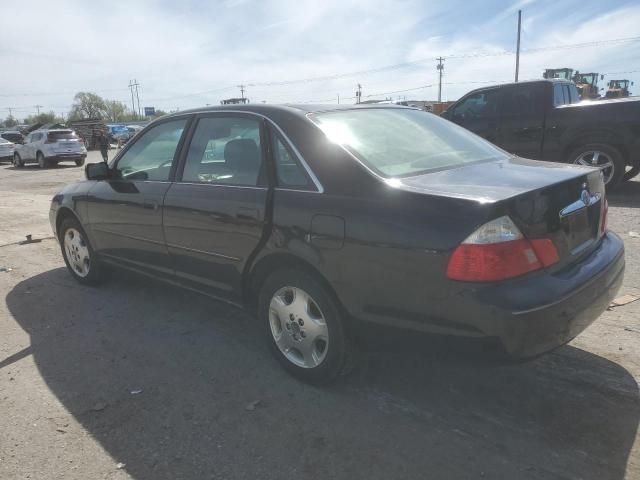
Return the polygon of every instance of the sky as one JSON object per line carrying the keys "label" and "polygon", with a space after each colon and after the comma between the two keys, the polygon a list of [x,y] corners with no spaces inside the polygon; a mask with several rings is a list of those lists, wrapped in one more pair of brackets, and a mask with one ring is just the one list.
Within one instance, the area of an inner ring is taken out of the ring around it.
{"label": "sky", "polygon": [[[478,86],[514,81],[517,10],[523,10],[520,79],[540,78],[544,68],[569,67],[585,72],[607,73],[600,86],[605,88],[607,79],[626,78],[640,82],[640,5],[639,1],[543,0],[489,0],[485,1],[397,0],[151,0],[90,2],[70,0],[63,2],[32,0],[20,6],[19,13],[3,19],[0,35],[0,119],[9,115],[9,107],[18,119],[34,113],[38,104],[41,110],[67,114],[77,91],[88,91],[132,105],[128,82],[138,80],[141,105],[170,111],[219,103],[224,98],[241,96],[239,85],[246,85],[245,95],[254,103],[337,103],[353,103],[358,82],[362,85],[362,99],[384,98],[420,100],[438,99],[436,57],[444,56],[443,100],[453,100]],[[630,91],[640,91],[640,83]]]}

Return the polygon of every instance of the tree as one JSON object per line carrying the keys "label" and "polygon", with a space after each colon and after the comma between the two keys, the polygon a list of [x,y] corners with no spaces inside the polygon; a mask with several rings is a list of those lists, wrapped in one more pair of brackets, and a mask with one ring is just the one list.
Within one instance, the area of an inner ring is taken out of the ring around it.
{"label": "tree", "polygon": [[133,115],[128,112],[126,105],[122,102],[115,100],[104,100],[105,108],[106,120],[113,122],[122,122],[129,121],[133,119]]}
{"label": "tree", "polygon": [[89,92],[78,92],[75,96],[69,117],[72,120],[91,118],[101,119],[107,115],[107,108],[105,104],[105,100],[97,94]]}
{"label": "tree", "polygon": [[18,123],[16,119],[12,116],[10,115],[5,119],[4,123],[3,121],[5,127],[10,128],[15,127]]}
{"label": "tree", "polygon": [[49,112],[44,112],[37,115],[31,115],[25,118],[24,122],[30,125],[37,124],[60,123],[65,123],[64,118],[57,116],[53,110]]}

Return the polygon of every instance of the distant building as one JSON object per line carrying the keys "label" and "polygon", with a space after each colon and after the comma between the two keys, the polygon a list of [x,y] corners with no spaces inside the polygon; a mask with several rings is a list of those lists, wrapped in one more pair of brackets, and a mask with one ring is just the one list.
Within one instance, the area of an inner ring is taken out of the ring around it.
{"label": "distant building", "polygon": [[249,99],[247,98],[230,98],[220,101],[221,105],[240,104],[244,104],[249,103]]}

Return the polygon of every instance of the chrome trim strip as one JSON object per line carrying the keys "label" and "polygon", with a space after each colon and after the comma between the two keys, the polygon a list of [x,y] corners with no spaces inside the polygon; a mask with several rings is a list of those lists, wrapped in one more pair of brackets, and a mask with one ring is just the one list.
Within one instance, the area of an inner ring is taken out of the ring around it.
{"label": "chrome trim strip", "polygon": [[569,215],[573,214],[590,206],[600,201],[601,197],[602,196],[598,193],[591,195],[587,204],[581,199],[578,200],[563,208],[559,213],[560,218],[563,218]]}
{"label": "chrome trim strip", "polygon": [[266,191],[269,189],[267,187],[253,186],[247,186],[230,184],[226,184],[203,182],[189,182],[179,181],[177,182],[173,182],[177,185],[192,185],[199,186],[222,187],[227,187],[258,190]]}
{"label": "chrome trim strip", "polygon": [[146,242],[158,245],[165,246],[166,248],[166,243],[144,238],[135,236],[112,231],[101,228],[92,227],[92,231],[99,232],[110,234],[115,236],[119,236],[135,240],[140,241]]}
{"label": "chrome trim strip", "polygon": [[191,252],[203,254],[207,255],[226,259],[231,260],[236,262],[240,262],[241,258],[226,255],[215,252],[211,252],[182,246],[176,244],[166,243],[167,247],[174,248]]}

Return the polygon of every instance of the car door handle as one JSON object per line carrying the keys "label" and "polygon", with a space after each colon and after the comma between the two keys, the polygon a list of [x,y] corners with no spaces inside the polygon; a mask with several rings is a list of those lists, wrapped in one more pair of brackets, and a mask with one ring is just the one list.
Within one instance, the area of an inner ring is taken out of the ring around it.
{"label": "car door handle", "polygon": [[236,218],[240,219],[249,220],[259,220],[259,210],[245,207],[240,207],[237,211]]}
{"label": "car door handle", "polygon": [[143,208],[153,210],[157,210],[158,208],[158,202],[156,201],[147,200],[143,201]]}

